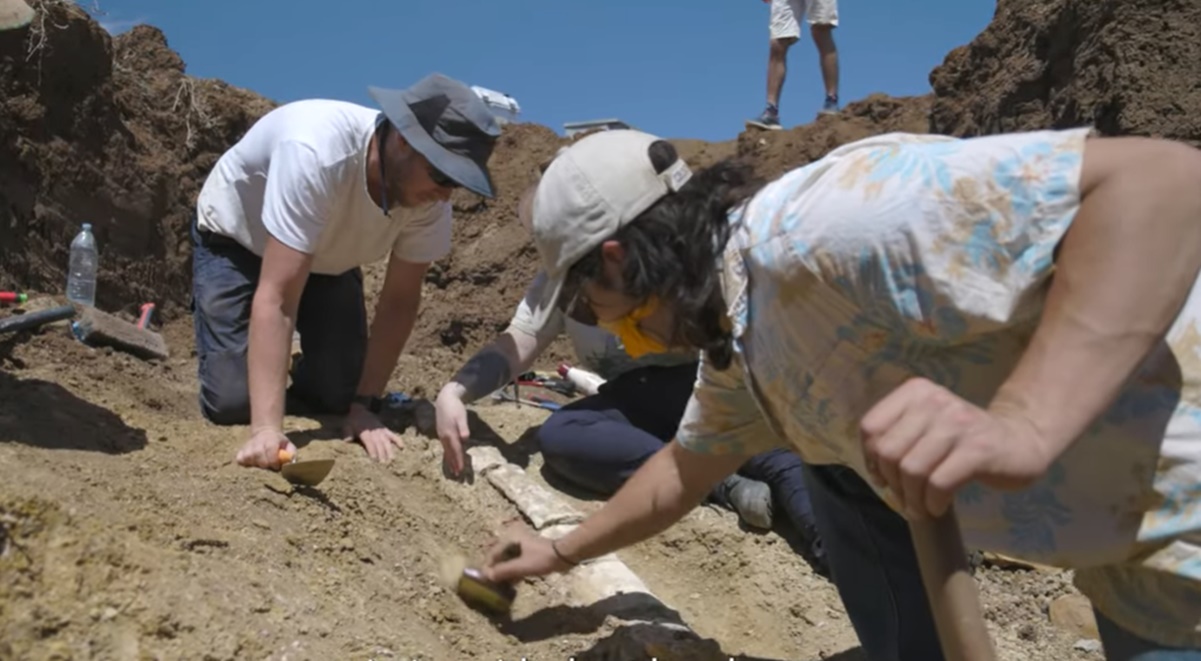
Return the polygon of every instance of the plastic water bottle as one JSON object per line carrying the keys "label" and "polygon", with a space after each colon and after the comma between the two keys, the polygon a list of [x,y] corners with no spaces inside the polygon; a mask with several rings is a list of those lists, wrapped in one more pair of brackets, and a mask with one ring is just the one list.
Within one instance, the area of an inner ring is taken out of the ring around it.
{"label": "plastic water bottle", "polygon": [[98,265],[98,253],[95,240],[90,223],[83,223],[81,232],[71,242],[67,289],[67,297],[69,301],[94,308]]}

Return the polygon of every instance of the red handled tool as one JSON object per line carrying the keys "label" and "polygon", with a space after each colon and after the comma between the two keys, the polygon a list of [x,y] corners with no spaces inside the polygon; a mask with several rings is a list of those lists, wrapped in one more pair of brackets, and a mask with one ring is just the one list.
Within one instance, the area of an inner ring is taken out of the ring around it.
{"label": "red handled tool", "polygon": [[155,303],[143,303],[140,308],[140,315],[136,326],[141,329],[147,328],[152,317],[155,307]]}
{"label": "red handled tool", "polygon": [[7,304],[22,304],[28,301],[28,295],[23,293],[10,292],[6,291],[0,291],[0,303]]}

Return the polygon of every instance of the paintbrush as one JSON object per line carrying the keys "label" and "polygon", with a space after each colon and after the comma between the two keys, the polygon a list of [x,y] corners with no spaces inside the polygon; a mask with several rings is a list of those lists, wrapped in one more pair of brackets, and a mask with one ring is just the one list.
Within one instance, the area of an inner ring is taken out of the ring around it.
{"label": "paintbrush", "polygon": [[[465,556],[461,553],[456,551],[446,553],[440,564],[439,578],[441,585],[457,594],[462,601],[470,607],[485,614],[507,616],[516,597],[516,590],[511,584],[497,583],[487,580],[479,568],[470,566]],[[506,548],[506,559],[511,559],[520,555],[520,546],[515,544]]]}

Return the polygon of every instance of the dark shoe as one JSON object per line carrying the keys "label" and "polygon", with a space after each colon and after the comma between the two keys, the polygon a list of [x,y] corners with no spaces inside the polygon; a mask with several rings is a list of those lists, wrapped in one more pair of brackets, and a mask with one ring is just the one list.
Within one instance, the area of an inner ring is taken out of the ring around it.
{"label": "dark shoe", "polygon": [[820,537],[815,529],[804,535],[807,543],[808,553],[802,554],[815,573],[824,578],[830,579],[829,567],[825,555],[824,546]]}
{"label": "dark shoe", "polygon": [[766,108],[761,115],[754,119],[748,120],[746,123],[748,127],[755,127],[767,130],[779,130],[782,128],[779,120],[778,112],[774,111],[770,108]]}
{"label": "dark shoe", "polygon": [[771,530],[773,522],[772,512],[773,506],[770,487],[765,483],[734,474],[725,479],[718,487],[724,502],[738,514],[741,520],[749,526],[765,530]]}
{"label": "dark shoe", "polygon": [[836,114],[840,111],[838,97],[836,96],[826,96],[822,109],[819,111],[819,115],[832,115]]}

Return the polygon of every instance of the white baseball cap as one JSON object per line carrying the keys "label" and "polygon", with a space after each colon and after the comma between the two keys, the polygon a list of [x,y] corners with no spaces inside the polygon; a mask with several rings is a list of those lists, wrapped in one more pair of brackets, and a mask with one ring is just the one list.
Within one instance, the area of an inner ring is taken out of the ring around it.
{"label": "white baseball cap", "polygon": [[534,327],[541,327],[557,305],[568,270],[579,260],[666,195],[678,191],[693,175],[688,165],[679,158],[662,172],[657,174],[649,153],[650,146],[662,138],[636,130],[614,129],[589,135],[561,151],[543,174],[533,201],[531,231],[548,279],[541,298],[532,310]]}

